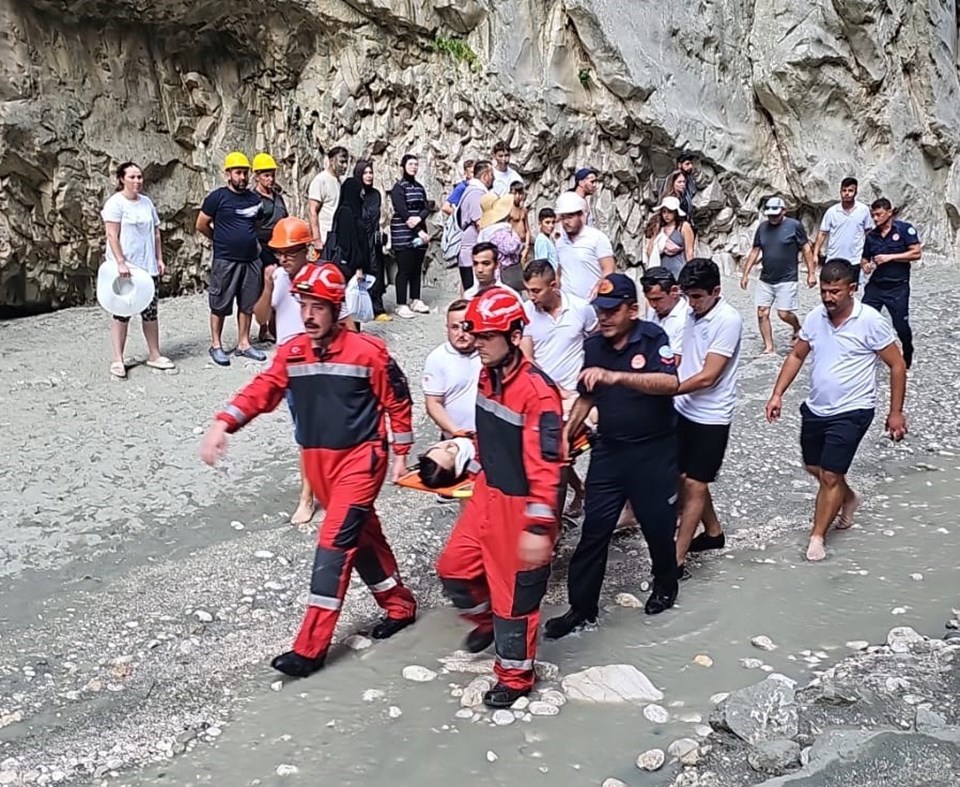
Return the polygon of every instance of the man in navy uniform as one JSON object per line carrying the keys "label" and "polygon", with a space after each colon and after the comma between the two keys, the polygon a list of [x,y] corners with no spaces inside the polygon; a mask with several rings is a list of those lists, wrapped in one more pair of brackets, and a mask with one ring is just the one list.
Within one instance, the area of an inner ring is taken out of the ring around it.
{"label": "man in navy uniform", "polygon": [[864,290],[862,303],[880,311],[885,306],[889,312],[894,329],[902,345],[902,352],[907,369],[911,367],[914,352],[912,332],[909,322],[909,307],[911,263],[920,260],[922,255],[920,239],[916,229],[910,224],[896,219],[891,203],[887,198],[880,198],[871,203],[871,215],[876,227],[866,234],[862,256],[861,269],[870,276]]}
{"label": "man in navy uniform", "polygon": [[646,614],[659,614],[674,605],[678,589],[675,543],[677,485],[676,442],[676,417],[671,398],[678,388],[676,361],[664,330],[652,323],[640,320],[636,284],[624,274],[612,273],[601,279],[593,304],[598,312],[600,332],[586,339],[584,365],[578,384],[579,397],[570,414],[568,435],[576,437],[593,406],[598,409],[598,438],[592,450],[586,485],[585,517],[580,541],[568,567],[569,612],[546,623],[545,636],[557,639],[596,619],[610,541],[624,504],[629,500],[638,518],[650,551],[654,580],[652,592],[645,605]]}

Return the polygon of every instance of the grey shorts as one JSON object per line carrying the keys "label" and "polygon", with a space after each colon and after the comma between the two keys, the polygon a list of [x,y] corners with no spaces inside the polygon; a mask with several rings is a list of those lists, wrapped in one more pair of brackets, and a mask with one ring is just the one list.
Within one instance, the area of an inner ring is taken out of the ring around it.
{"label": "grey shorts", "polygon": [[254,307],[262,292],[263,286],[262,262],[258,259],[246,263],[214,258],[212,265],[208,293],[210,312],[215,315],[226,316],[232,315],[234,300],[240,313],[252,314]]}

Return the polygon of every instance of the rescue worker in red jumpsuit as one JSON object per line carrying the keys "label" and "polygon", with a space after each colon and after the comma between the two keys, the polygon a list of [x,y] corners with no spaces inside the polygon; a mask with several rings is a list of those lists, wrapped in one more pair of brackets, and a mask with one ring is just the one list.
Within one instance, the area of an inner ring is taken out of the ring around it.
{"label": "rescue worker in red jumpsuit", "polygon": [[388,460],[387,416],[394,443],[393,481],[405,472],[405,459],[413,444],[412,403],[406,378],[379,338],[346,330],[336,323],[345,294],[344,276],[334,264],[306,264],[295,277],[291,291],[298,296],[306,333],[279,346],[272,365],[241,390],[219,414],[203,442],[200,456],[212,466],[226,449],[226,437],[260,414],[274,410],[289,390],[297,417],[307,478],[326,514],[319,530],[306,613],[292,650],[274,658],[271,666],[288,675],[302,678],[322,668],[354,566],[387,616],[372,630],[372,637],[384,640],[415,621],[416,601],[400,579],[397,563],[384,535],[373,504],[386,477]]}
{"label": "rescue worker in red jumpsuit", "polygon": [[561,396],[553,381],[524,357],[519,347],[527,317],[516,293],[494,286],[469,302],[463,328],[474,335],[483,366],[479,378],[476,417],[476,439],[481,467],[471,496],[438,560],[437,569],[446,594],[466,618],[475,624],[464,646],[476,653],[495,643],[497,684],[483,698],[489,707],[508,707],[532,690],[541,603],[550,573],[550,561],[558,530],[558,506],[564,457]]}

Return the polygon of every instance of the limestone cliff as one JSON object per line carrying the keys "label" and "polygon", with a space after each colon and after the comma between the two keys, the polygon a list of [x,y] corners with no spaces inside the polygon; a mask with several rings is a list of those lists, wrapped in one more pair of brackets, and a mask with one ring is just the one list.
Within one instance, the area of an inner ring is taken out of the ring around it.
{"label": "limestone cliff", "polygon": [[318,170],[321,146],[344,143],[354,156],[373,154],[379,187],[388,188],[398,174],[397,160],[408,149],[421,153],[427,190],[439,200],[466,154],[486,153],[495,139],[506,138],[515,146],[514,163],[531,183],[534,201],[553,199],[578,164],[590,163],[606,172],[597,208],[602,223],[617,238],[624,262],[636,258],[655,177],[665,175],[680,148],[702,155],[700,208],[707,242],[716,254],[738,253],[761,196],[779,189],[809,224],[834,199],[841,176],[858,175],[864,200],[884,193],[922,228],[928,255],[953,256],[960,228],[958,30],[956,2],[903,0],[709,0],[668,6],[632,0],[243,0],[225,4],[216,0],[0,0],[0,307],[59,307],[89,300],[103,245],[99,208],[112,188],[111,169],[127,157],[143,163],[150,193],[161,212],[171,292],[202,286],[208,261],[191,228],[205,190],[219,183],[221,156],[230,149],[269,150],[283,165],[282,179],[299,211],[308,179]]}

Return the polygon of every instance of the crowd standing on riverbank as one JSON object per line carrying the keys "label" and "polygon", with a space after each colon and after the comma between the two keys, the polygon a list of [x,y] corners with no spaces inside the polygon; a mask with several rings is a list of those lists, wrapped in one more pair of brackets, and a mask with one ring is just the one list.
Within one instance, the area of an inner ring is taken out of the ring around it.
{"label": "crowd standing on riverbank", "polygon": [[[570,610],[545,624],[546,637],[559,638],[596,620],[609,543],[617,524],[636,519],[650,549],[654,582],[644,610],[658,615],[675,605],[688,553],[724,548],[725,534],[709,488],[717,484],[737,405],[737,378],[742,348],[742,316],[723,297],[719,268],[697,248],[695,157],[685,152],[659,188],[659,202],[645,231],[644,268],[618,274],[613,247],[591,205],[603,175],[591,166],[576,169],[570,189],[537,211],[533,229],[522,176],[510,166],[510,146],[500,141],[490,158],[464,161],[464,177],[442,201],[445,227],[440,239],[427,226],[436,204],[418,180],[419,159],[407,153],[390,193],[389,239],[383,234],[382,200],[371,161],[359,160],[348,178],[349,152],[337,146],[308,189],[306,221],[289,215],[273,157],[232,152],[224,162],[225,184],[204,197],[195,226],[213,245],[209,297],[212,362],[226,367],[232,361],[220,342],[224,320],[237,308],[237,356],[264,362],[267,354],[251,344],[252,315],[257,315],[261,340],[278,344],[272,364],[224,408],[202,445],[203,460],[213,465],[225,449],[225,436],[287,399],[300,449],[303,486],[294,522],[310,521],[317,501],[324,510],[304,626],[292,649],[273,660],[276,670],[302,677],[321,668],[354,566],[387,612],[373,635],[385,639],[415,621],[416,607],[380,529],[373,504],[387,473],[387,445],[394,445],[391,481],[401,480],[413,440],[407,379],[381,340],[358,331],[361,319],[391,320],[385,308],[387,243],[397,263],[395,316],[408,320],[431,311],[420,291],[428,250],[459,269],[461,298],[446,306],[447,342],[424,350],[423,385],[428,413],[442,439],[420,457],[419,478],[446,500],[451,486],[473,484],[438,568],[449,596],[473,626],[465,646],[474,653],[495,645],[498,682],[485,701],[504,708],[531,689],[542,596],[562,521],[583,520],[568,576]],[[892,440],[904,438],[906,375],[914,354],[908,316],[910,264],[922,256],[917,228],[898,219],[888,199],[876,199],[869,208],[856,200],[858,183],[850,177],[841,181],[840,200],[824,216],[814,245],[780,196],[768,197],[739,283],[745,290],[757,263],[756,306],[764,354],[776,353],[770,309],[792,328],[791,348],[766,407],[768,421],[779,419],[783,395],[809,356],[813,367],[811,393],[803,405],[800,441],[805,468],[820,484],[806,558],[823,561],[828,530],[849,528],[860,500],[845,478],[860,442],[874,418],[878,361],[890,368],[890,410],[884,423]],[[157,279],[164,271],[157,218],[135,163],[118,169],[118,192],[103,206],[109,260],[120,283],[139,267]],[[152,367],[170,369],[174,364],[159,353],[156,295],[141,314]],[[798,269],[802,257],[809,287],[819,286],[822,305],[800,320]],[[113,319],[114,377],[126,376],[123,352],[128,314]],[[587,439],[591,449],[586,480],[581,481],[572,463]],[[878,312],[887,307],[893,327]]]}

